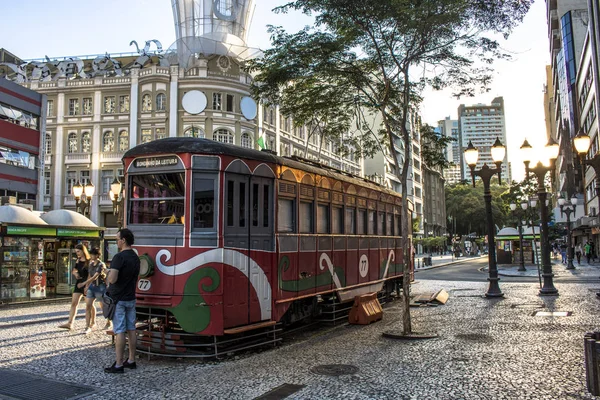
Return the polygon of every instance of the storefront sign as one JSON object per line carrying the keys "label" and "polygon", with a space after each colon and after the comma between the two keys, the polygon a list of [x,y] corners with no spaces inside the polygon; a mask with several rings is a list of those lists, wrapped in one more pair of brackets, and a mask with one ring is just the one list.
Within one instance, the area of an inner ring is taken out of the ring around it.
{"label": "storefront sign", "polygon": [[16,235],[45,236],[52,236],[56,235],[56,228],[38,227],[16,226],[7,226],[6,231],[7,235]]}
{"label": "storefront sign", "polygon": [[180,159],[176,156],[170,156],[168,157],[160,157],[144,158],[136,159],[134,162],[134,167],[138,168],[167,167],[177,165]]}
{"label": "storefront sign", "polygon": [[30,275],[30,299],[39,298],[46,298],[46,272],[37,273],[32,271]]}
{"label": "storefront sign", "polygon": [[94,231],[77,229],[61,228],[57,228],[57,236],[62,237],[95,237],[93,238],[99,237],[99,231]]}

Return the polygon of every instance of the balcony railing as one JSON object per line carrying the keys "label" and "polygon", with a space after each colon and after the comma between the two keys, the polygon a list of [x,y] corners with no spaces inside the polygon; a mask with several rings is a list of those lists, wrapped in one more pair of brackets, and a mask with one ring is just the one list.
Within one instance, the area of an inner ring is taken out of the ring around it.
{"label": "balcony railing", "polygon": [[65,157],[65,164],[87,164],[91,163],[91,154],[87,153],[67,153]]}
{"label": "balcony railing", "polygon": [[124,152],[104,152],[100,154],[100,161],[103,162],[116,162],[121,163]]}

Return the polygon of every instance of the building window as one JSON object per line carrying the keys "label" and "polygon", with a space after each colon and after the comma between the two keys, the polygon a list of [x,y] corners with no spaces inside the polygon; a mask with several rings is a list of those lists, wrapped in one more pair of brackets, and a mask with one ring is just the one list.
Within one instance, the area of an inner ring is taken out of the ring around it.
{"label": "building window", "polygon": [[114,96],[107,96],[105,97],[104,98],[104,113],[111,114],[116,112],[116,97]]}
{"label": "building window", "polygon": [[79,99],[69,99],[69,115],[73,116],[79,114]]}
{"label": "building window", "polygon": [[101,194],[109,194],[109,193],[111,189],[111,185],[114,179],[114,171],[112,170],[102,170],[101,173]]}
{"label": "building window", "polygon": [[197,127],[196,127],[193,126],[185,130],[184,137],[188,137],[203,138],[205,137],[205,135],[203,131]]}
{"label": "building window", "polygon": [[49,171],[44,171],[44,195],[49,196],[51,193],[51,172]]}
{"label": "building window", "polygon": [[51,117],[54,116],[54,101],[52,100],[47,100],[47,117]]}
{"label": "building window", "polygon": [[274,109],[270,108],[269,111],[269,124],[274,125],[275,125],[275,122]]}
{"label": "building window", "polygon": [[66,192],[68,195],[72,195],[72,190],[73,186],[77,183],[77,175],[76,171],[67,171],[65,176],[66,182]]}
{"label": "building window", "polygon": [[124,152],[128,150],[129,148],[129,136],[127,131],[126,130],[122,130],[119,134],[119,150],[120,152]]}
{"label": "building window", "polygon": [[234,100],[234,96],[228,94],[226,97],[226,111],[229,112],[233,112],[234,110],[234,104],[233,106]]}
{"label": "building window", "polygon": [[221,94],[219,93],[213,93],[213,110],[221,110]]}
{"label": "building window", "polygon": [[166,137],[166,132],[165,128],[156,128],[155,132],[157,141],[159,139],[167,138]]}
{"label": "building window", "polygon": [[130,109],[130,99],[129,95],[123,95],[119,97],[119,112],[122,113],[129,113]]}
{"label": "building window", "polygon": [[150,129],[142,129],[141,132],[141,143],[147,143],[151,141],[152,141],[152,130]]}
{"label": "building window", "polygon": [[156,97],[156,111],[165,111],[166,109],[166,95],[163,93],[159,93]]}
{"label": "building window", "polygon": [[245,148],[253,148],[252,137],[247,133],[243,133],[241,137],[241,146]]}
{"label": "building window", "polygon": [[219,129],[213,134],[213,139],[220,142],[225,143],[233,144],[234,143],[234,139],[232,134],[226,129]]}
{"label": "building window", "polygon": [[90,133],[88,132],[84,132],[81,137],[81,148],[83,153],[90,153],[91,148],[91,144]]}
{"label": "building window", "polygon": [[83,102],[82,115],[92,115],[93,113],[92,98],[83,98]]}
{"label": "building window", "polygon": [[103,136],[103,152],[110,152],[114,151],[115,147],[114,139],[114,135],[112,131],[106,131]]}
{"label": "building window", "polygon": [[52,139],[51,135],[47,133],[45,136],[45,154],[51,154],[52,152]]}
{"label": "building window", "polygon": [[142,112],[151,112],[152,110],[152,102],[151,95],[149,94],[144,94],[142,98]]}
{"label": "building window", "polygon": [[80,177],[79,182],[84,186],[90,182],[90,171],[88,170],[84,170],[80,171]]}
{"label": "building window", "polygon": [[68,134],[68,153],[77,153],[78,151],[78,143],[77,134],[73,132]]}

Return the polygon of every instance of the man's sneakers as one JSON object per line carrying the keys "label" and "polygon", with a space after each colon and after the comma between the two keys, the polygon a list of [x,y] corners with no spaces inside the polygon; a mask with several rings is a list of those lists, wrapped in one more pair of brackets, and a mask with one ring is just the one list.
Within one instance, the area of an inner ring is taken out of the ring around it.
{"label": "man's sneakers", "polygon": [[126,359],[121,367],[117,367],[115,361],[111,366],[111,367],[104,368],[105,373],[123,373],[125,368],[131,369],[135,369],[137,368],[136,363],[135,361],[130,363],[127,359]]}
{"label": "man's sneakers", "polygon": [[124,366],[116,367],[116,362],[114,362],[110,367],[104,368],[104,371],[107,373],[124,373]]}

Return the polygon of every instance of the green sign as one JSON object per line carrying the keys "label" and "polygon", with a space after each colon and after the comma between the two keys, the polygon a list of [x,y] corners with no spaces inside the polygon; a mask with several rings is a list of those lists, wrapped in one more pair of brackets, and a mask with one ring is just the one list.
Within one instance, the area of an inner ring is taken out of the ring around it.
{"label": "green sign", "polygon": [[61,237],[99,237],[99,231],[95,231],[76,229],[61,228],[57,228],[57,236]]}
{"label": "green sign", "polygon": [[7,235],[16,235],[45,236],[56,236],[56,228],[44,227],[20,226],[7,226]]}

